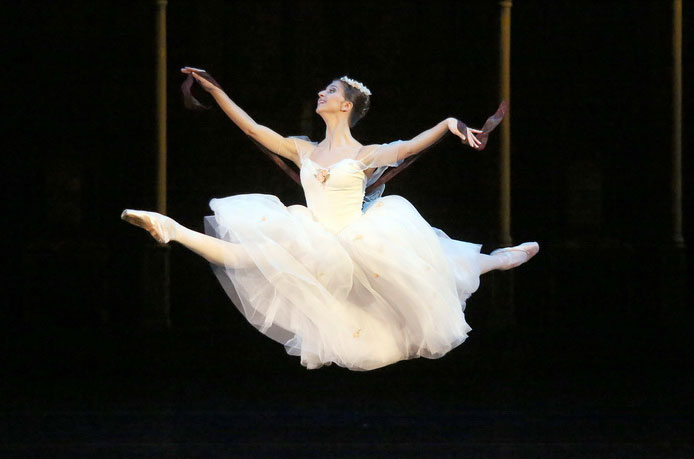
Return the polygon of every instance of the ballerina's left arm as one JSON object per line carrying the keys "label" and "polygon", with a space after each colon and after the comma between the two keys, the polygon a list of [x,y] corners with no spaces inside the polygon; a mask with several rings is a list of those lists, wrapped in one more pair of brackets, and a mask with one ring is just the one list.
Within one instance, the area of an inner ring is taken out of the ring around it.
{"label": "ballerina's left arm", "polygon": [[462,133],[458,128],[458,120],[454,118],[447,118],[433,127],[406,141],[401,141],[383,145],[369,145],[362,148],[363,153],[359,157],[367,157],[376,155],[380,158],[371,157],[369,162],[383,163],[383,165],[394,163],[416,154],[430,147],[440,140],[449,131],[461,138],[464,144],[470,145],[473,148],[478,149],[481,143],[475,136],[483,131],[465,127],[466,132]]}

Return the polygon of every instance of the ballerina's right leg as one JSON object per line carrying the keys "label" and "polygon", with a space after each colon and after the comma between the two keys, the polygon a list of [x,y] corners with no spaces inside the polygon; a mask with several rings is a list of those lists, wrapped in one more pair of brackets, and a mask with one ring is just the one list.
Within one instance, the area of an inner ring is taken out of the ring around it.
{"label": "ballerina's right leg", "polygon": [[185,227],[169,217],[154,212],[138,211],[126,209],[120,217],[129,223],[146,229],[157,241],[164,243],[175,241],[201,256],[213,264],[235,268],[243,268],[253,266],[253,262],[241,245],[225,241],[190,229]]}
{"label": "ballerina's right leg", "polygon": [[212,263],[218,265],[235,268],[246,268],[254,265],[254,263],[240,244],[228,242],[190,229],[176,223],[178,225],[176,238],[172,239],[183,245]]}

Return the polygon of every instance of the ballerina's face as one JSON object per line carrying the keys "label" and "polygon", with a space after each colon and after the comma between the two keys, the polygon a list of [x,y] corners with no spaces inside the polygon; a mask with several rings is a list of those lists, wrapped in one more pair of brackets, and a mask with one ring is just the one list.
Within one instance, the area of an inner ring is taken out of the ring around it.
{"label": "ballerina's face", "polygon": [[334,112],[345,112],[347,115],[352,103],[345,99],[344,91],[342,85],[339,81],[333,81],[324,89],[318,93],[318,99],[316,109],[316,113],[320,114]]}

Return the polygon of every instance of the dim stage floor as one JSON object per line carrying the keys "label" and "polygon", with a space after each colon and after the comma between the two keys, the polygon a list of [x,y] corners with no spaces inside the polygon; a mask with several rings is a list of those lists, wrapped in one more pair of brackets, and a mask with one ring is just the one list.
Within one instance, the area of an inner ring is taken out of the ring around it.
{"label": "dim stage floor", "polygon": [[[639,264],[641,251],[633,250],[616,257],[612,251],[548,249],[540,261],[518,271],[515,280],[515,306],[504,309],[507,274],[487,276],[465,311],[474,330],[466,342],[439,360],[416,359],[369,372],[352,372],[334,366],[308,372],[279,345],[262,336],[235,314],[226,318],[226,329],[211,326],[199,331],[175,329],[162,333],[136,333],[122,327],[103,328],[25,323],[22,328],[6,325],[3,350],[5,376],[0,381],[2,404],[1,457],[91,456],[96,457],[270,457],[291,456],[336,457],[479,457],[694,458],[694,358],[690,327],[694,314],[684,299],[683,278],[654,263]],[[199,315],[202,304],[183,304],[183,308]],[[36,304],[34,311],[45,311],[45,304]]]}
{"label": "dim stage floor", "polygon": [[465,348],[437,361],[416,360],[368,373],[354,373],[335,367],[310,372],[297,367],[296,359],[276,354],[273,362],[253,362],[252,356],[235,364],[221,357],[213,357],[206,363],[194,363],[197,353],[175,352],[183,360],[177,368],[172,361],[140,362],[126,370],[122,364],[110,372],[104,368],[73,370],[73,374],[38,374],[4,382],[3,439],[2,457],[71,456],[153,456],[168,457],[283,456],[504,457],[679,458],[694,456],[694,424],[691,391],[694,381],[685,368],[677,369],[678,360],[657,360],[664,349],[653,349],[651,354],[628,361],[606,353],[579,368],[564,354],[510,354],[474,340]]}

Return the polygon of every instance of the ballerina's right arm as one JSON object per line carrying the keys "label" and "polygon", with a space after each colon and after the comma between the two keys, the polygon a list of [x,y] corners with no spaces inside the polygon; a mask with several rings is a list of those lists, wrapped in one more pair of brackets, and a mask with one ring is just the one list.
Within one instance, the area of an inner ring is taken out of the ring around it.
{"label": "ballerina's right arm", "polygon": [[[256,122],[242,109],[237,104],[233,102],[223,90],[197,74],[195,69],[188,67],[184,67],[181,73],[192,73],[197,82],[209,93],[213,96],[215,100],[222,109],[227,115],[244,133],[263,146],[274,153],[290,160],[300,167],[300,155],[297,149],[297,144],[303,140],[291,138],[285,138],[274,131]],[[306,142],[309,147],[310,143]]]}

